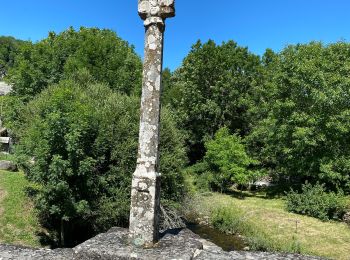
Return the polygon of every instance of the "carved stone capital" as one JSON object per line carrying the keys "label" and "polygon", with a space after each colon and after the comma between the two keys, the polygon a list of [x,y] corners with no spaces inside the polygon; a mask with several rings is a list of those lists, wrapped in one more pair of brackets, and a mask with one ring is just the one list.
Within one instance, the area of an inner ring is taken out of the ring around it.
{"label": "carved stone capital", "polygon": [[147,27],[152,24],[157,24],[163,26],[164,26],[164,20],[162,18],[158,17],[150,17],[146,18],[144,22],[144,26]]}
{"label": "carved stone capital", "polygon": [[175,15],[175,0],[138,0],[138,12],[141,18],[144,20],[151,17],[157,17],[163,19],[163,20],[170,17],[174,17]]}

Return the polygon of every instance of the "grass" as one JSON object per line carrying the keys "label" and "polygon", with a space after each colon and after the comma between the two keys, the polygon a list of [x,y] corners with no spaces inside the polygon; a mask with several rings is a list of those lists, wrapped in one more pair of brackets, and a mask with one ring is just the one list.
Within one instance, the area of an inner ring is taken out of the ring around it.
{"label": "grass", "polygon": [[2,160],[13,161],[14,157],[12,154],[10,154],[0,153],[0,160]]}
{"label": "grass", "polygon": [[313,255],[342,260],[349,259],[350,253],[350,229],[346,224],[334,221],[323,222],[315,218],[310,217],[287,212],[285,209],[285,201],[280,198],[271,199],[264,196],[252,196],[249,194],[242,199],[236,196],[213,193],[210,193],[205,196],[201,196],[193,201],[192,208],[195,212],[201,216],[209,216],[212,225],[220,230],[231,233],[239,233],[245,236],[252,249],[258,249],[272,251],[278,251],[298,253]]}
{"label": "grass", "polygon": [[4,171],[0,171],[0,242],[2,243],[15,244],[27,246],[40,246],[39,238],[36,234],[41,230],[32,204],[26,195],[25,189],[29,184],[22,172],[14,173]]}

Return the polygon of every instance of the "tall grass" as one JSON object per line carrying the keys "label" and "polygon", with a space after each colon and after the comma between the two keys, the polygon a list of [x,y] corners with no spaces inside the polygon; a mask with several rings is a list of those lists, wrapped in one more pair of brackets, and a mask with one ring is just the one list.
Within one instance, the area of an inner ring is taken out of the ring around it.
{"label": "tall grass", "polygon": [[40,226],[31,202],[27,196],[25,191],[29,184],[25,178],[24,174],[20,172],[16,173],[0,171],[0,242],[3,243],[16,244],[28,246],[40,246],[38,233],[43,231]]}
{"label": "tall grass", "polygon": [[192,215],[192,219],[203,220],[209,219],[209,224],[223,232],[233,234],[239,234],[243,236],[251,250],[272,251],[307,254],[342,260],[349,260],[350,252],[350,228],[344,223],[337,221],[324,221],[311,217],[288,212],[286,209],[286,201],[282,198],[270,198],[259,194],[259,197],[246,193],[243,199],[234,195],[228,195],[208,192],[203,194],[191,194],[191,198],[186,202],[185,209],[185,215]]}

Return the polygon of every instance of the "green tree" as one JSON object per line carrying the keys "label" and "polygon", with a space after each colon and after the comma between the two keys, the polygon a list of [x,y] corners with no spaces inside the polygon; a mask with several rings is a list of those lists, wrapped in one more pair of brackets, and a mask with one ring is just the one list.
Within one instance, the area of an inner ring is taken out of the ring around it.
{"label": "green tree", "polygon": [[84,69],[97,81],[109,85],[112,89],[128,94],[140,92],[142,65],[141,61],[131,46],[116,35],[116,33],[110,30],[102,30],[95,28],[86,28],[82,27],[78,32],[71,28],[57,35],[51,31],[47,38],[35,44],[27,44],[21,48],[19,55],[16,58],[13,68],[9,69],[8,80],[13,86],[14,94],[30,99],[51,84],[58,83],[60,80],[69,78],[79,70]]}
{"label": "green tree", "polygon": [[[113,226],[128,226],[131,178],[136,165],[139,119],[139,99],[114,92],[107,87],[99,84],[80,85],[70,81],[64,81],[58,85],[49,87],[28,104],[22,115],[21,127],[18,131],[19,141],[17,148],[18,159],[22,164],[28,177],[40,186],[36,198],[36,206],[40,214],[41,220],[57,240],[59,244],[74,244],[88,235],[105,230]],[[176,129],[176,121],[168,110],[164,109],[162,114],[160,171],[162,172],[162,199],[177,200],[183,195],[183,184],[181,169],[185,163],[186,156],[183,144],[183,134]],[[73,229],[68,236],[63,231]],[[34,163],[28,160],[34,156]],[[85,234],[88,230],[93,233]],[[73,237],[78,234],[82,237]]]}
{"label": "green tree", "polygon": [[8,69],[12,67],[14,64],[15,57],[17,54],[18,50],[23,43],[24,45],[24,41],[18,40],[12,37],[1,36],[0,39],[0,79],[2,79],[7,73]]}
{"label": "green tree", "polygon": [[265,117],[260,120],[249,137],[250,147],[261,148],[256,151],[260,156],[260,160],[273,171],[282,176],[302,178],[315,182],[319,181],[327,184],[328,188],[343,188],[349,190],[350,186],[350,112],[349,108],[350,84],[349,78],[350,68],[350,44],[341,42],[325,46],[320,43],[314,42],[309,44],[289,46],[282,51],[267,68],[271,76],[267,84],[271,93],[265,97],[270,106],[264,113]]}
{"label": "green tree", "polygon": [[251,103],[251,93],[256,85],[258,85],[262,79],[261,66],[259,57],[250,53],[247,48],[239,47],[235,42],[231,41],[217,46],[212,39],[206,43],[197,42],[184,60],[183,64],[174,74],[173,78],[174,84],[173,88],[179,91],[178,99],[174,101],[176,109],[183,125],[181,126],[189,132],[189,137],[188,141],[190,149],[189,154],[191,161],[194,162],[201,159],[205,153],[204,144],[205,138],[212,138],[217,130],[225,125],[233,132],[238,132],[243,136],[250,130],[250,124],[247,112]]}
{"label": "green tree", "polygon": [[209,140],[205,145],[207,151],[204,158],[204,162],[208,165],[209,170],[212,174],[212,186],[217,187],[222,192],[228,189],[233,184],[246,185],[256,177],[256,172],[248,168],[257,162],[250,158],[240,137],[236,134],[230,135],[228,128],[225,127],[218,130],[213,140]]}

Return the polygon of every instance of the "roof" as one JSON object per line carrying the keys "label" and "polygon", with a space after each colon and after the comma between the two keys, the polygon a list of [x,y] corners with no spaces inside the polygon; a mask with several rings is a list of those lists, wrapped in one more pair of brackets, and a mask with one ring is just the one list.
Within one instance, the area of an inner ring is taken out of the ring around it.
{"label": "roof", "polygon": [[5,144],[9,144],[11,139],[9,138],[11,137],[0,137],[0,143]]}

